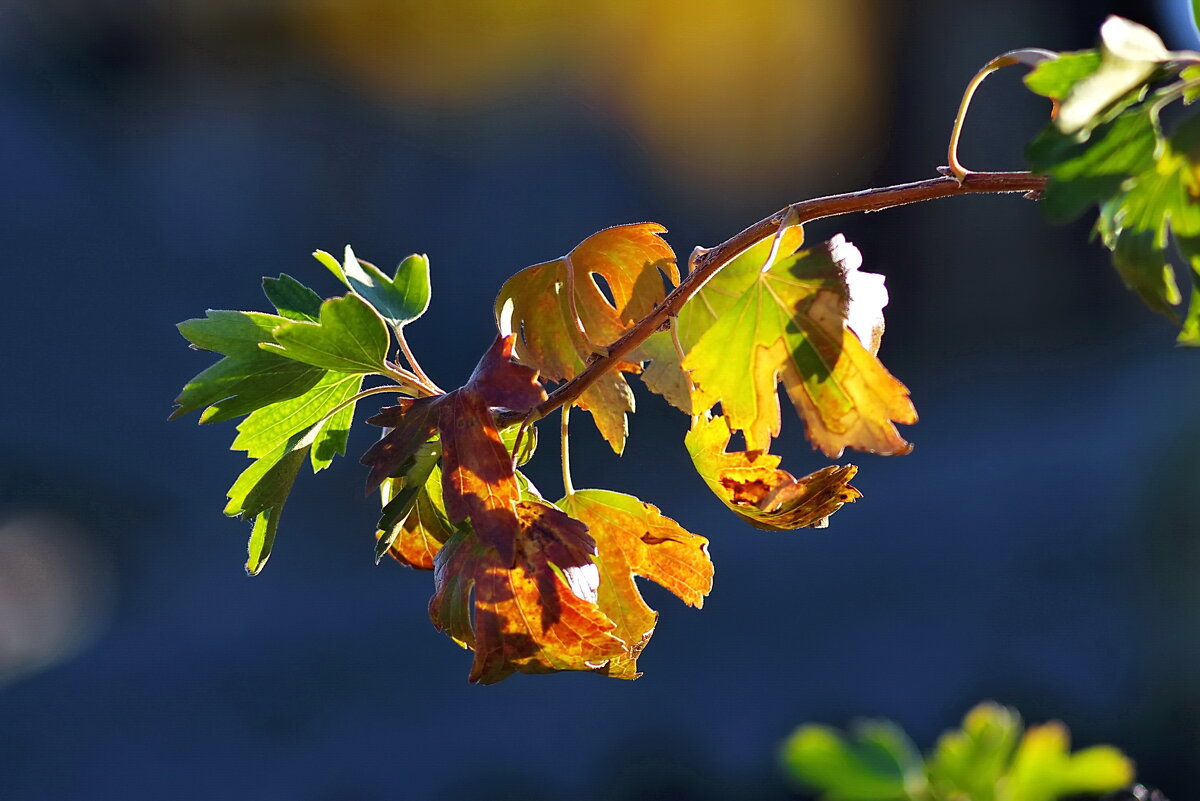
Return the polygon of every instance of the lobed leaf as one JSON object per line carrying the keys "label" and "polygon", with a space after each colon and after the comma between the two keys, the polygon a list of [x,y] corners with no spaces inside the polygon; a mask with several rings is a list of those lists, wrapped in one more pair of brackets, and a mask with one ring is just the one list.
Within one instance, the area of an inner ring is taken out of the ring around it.
{"label": "lobed leaf", "polygon": [[288,319],[314,322],[318,320],[322,300],[318,294],[289,275],[281,273],[278,278],[264,277],[262,282],[264,293],[268,299],[276,308],[279,315]]}
{"label": "lobed leaf", "polygon": [[[686,355],[721,314],[731,308],[767,265],[775,236],[764,239],[734,257],[685,304],[673,322],[682,349]],[[635,352],[635,360],[649,362],[641,376],[649,390],[661,395],[673,405],[688,414],[692,411],[690,381],[681,364],[669,331],[653,333]],[[802,226],[790,226],[784,230],[772,264],[793,254],[802,244],[804,237]]]}
{"label": "lobed leaf", "polygon": [[[325,372],[312,389],[302,395],[258,409],[245,418],[238,426],[238,434],[230,449],[245,451],[250,458],[260,458],[274,450],[297,433],[319,422],[338,405],[347,401],[357,393],[361,386],[362,376],[335,372]],[[321,426],[310,454],[315,472],[329,465],[334,454],[344,454],[349,427],[354,409],[352,405],[340,411]]]}
{"label": "lobed leaf", "polygon": [[861,494],[848,483],[858,471],[854,465],[830,466],[800,479],[779,468],[780,458],[764,451],[726,452],[732,433],[725,417],[696,420],[685,438],[685,445],[701,478],[724,504],[747,523],[761,529],[778,531],[806,527],[824,528],[831,515],[846,503],[855,501]]}
{"label": "lobed leaf", "polygon": [[1075,82],[1065,97],[1054,121],[1055,126],[1065,134],[1073,134],[1092,124],[1096,117],[1123,97],[1140,87],[1155,71],[1160,63],[1169,60],[1172,56],[1158,36],[1149,28],[1116,16],[1109,16],[1101,27],[1100,63],[1095,71]]}
{"label": "lobed leaf", "polygon": [[1133,779],[1133,763],[1117,750],[1109,746],[1097,746],[1071,754],[1069,750],[1069,733],[1061,723],[1055,722],[1029,728],[1017,748],[1007,780],[1007,797],[1024,801],[1052,801],[1061,797],[1085,793],[1106,793],[1128,785]]}
{"label": "lobed leaf", "polygon": [[906,801],[920,797],[924,784],[921,759],[903,731],[886,721],[867,721],[857,726],[852,740],[845,737],[831,727],[809,724],[800,728],[785,741],[782,751],[783,764],[793,779],[820,792],[827,801]]}
{"label": "lobed leaf", "polygon": [[267,351],[297,361],[330,370],[352,373],[381,373],[387,370],[385,362],[390,342],[390,336],[384,321],[373,307],[357,295],[350,294],[343,297],[327,300],[321,306],[318,322],[299,321],[285,321],[274,329],[274,340],[261,342],[259,346]]}
{"label": "lobed leaf", "polygon": [[261,344],[273,342],[273,331],[279,324],[287,322],[286,318],[262,313],[209,310],[205,319],[186,320],[178,325],[181,334],[198,348],[224,354],[224,358],[190,379],[176,399],[171,420],[202,408],[200,423],[211,423],[240,417],[265,406],[302,395],[314,386],[322,377],[324,370],[308,365],[300,364],[260,350]]}
{"label": "lobed leaf", "polygon": [[306,458],[321,427],[319,424],[297,434],[267,455],[255,461],[240,475],[228,492],[229,501],[224,514],[253,521],[246,572],[250,575],[257,575],[270,556],[281,513],[301,465]]}
{"label": "lobed leaf", "polygon": [[398,266],[393,277],[389,278],[375,265],[356,258],[352,248],[347,244],[344,258],[340,266],[330,254],[318,250],[314,255],[354,292],[373,306],[383,318],[397,328],[419,319],[427,309],[431,298],[429,258],[422,254],[414,254],[405,258]]}
{"label": "lobed leaf", "polygon": [[[593,234],[560,259],[526,268],[509,279],[500,290],[495,311],[503,333],[515,332],[521,335],[516,347],[516,359],[537,369],[548,381],[567,381],[579,374],[594,356],[621,336],[632,324],[651,312],[665,298],[664,278],[676,285],[680,279],[673,251],[659,236],[666,229],[651,222],[612,227]],[[636,362],[622,362],[583,393],[576,404],[590,412],[604,438],[617,453],[622,452],[627,432],[627,414],[634,410],[633,396],[622,374],[639,372]],[[603,280],[612,298],[606,297],[596,280]]]}
{"label": "lobed leaf", "polygon": [[978,801],[995,801],[997,788],[1006,774],[1023,727],[1020,717],[1014,710],[989,702],[978,705],[967,713],[960,730],[949,731],[942,735],[928,761],[927,771],[931,786],[939,797],[952,798],[963,795]]}
{"label": "lobed leaf", "polygon": [[621,678],[638,678],[637,659],[653,633],[658,614],[646,604],[634,580],[634,576],[642,576],[663,586],[689,605],[699,608],[712,586],[713,566],[707,550],[708,540],[688,532],[653,506],[628,495],[604,490],[578,490],[556,504],[567,514],[586,525],[588,534],[595,540],[599,573],[598,608],[616,624],[612,633],[626,643],[629,653],[611,659],[606,675]]}
{"label": "lobed leaf", "polygon": [[[913,423],[917,419],[906,388],[885,369],[872,352],[882,320],[881,309],[886,298],[881,279],[857,272],[861,255],[839,235],[820,249],[801,252],[759,273],[736,300],[716,320],[688,353],[684,363],[696,386],[693,412],[701,415],[719,402],[731,428],[744,431],[748,450],[763,451],[780,429],[780,410],[776,387],[780,379],[805,423],[810,441],[826,455],[836,459],[846,446],[888,455],[908,452],[912,447],[900,437],[893,423]],[[855,308],[855,290],[862,285],[873,298],[863,304],[874,307],[864,314]],[[859,334],[850,327],[849,320],[862,318]]]}
{"label": "lobed leaf", "polygon": [[407,470],[398,478],[385,480],[381,489],[383,506],[377,532],[376,563],[385,552],[402,564],[419,569],[432,569],[436,553],[455,530],[447,518],[442,497],[442,476],[438,462],[441,455],[440,444],[430,443],[420,449]]}
{"label": "lobed leaf", "polygon": [[496,552],[466,531],[454,534],[435,557],[435,594],[429,605],[433,623],[466,647],[474,648],[475,656],[469,680],[486,684],[496,683],[514,672],[543,673],[564,670],[601,670],[626,653],[625,643],[613,634],[614,624],[595,605],[596,566],[590,561],[595,548],[582,525],[557,509],[531,501],[522,501],[514,508],[520,523],[514,564],[505,563]]}

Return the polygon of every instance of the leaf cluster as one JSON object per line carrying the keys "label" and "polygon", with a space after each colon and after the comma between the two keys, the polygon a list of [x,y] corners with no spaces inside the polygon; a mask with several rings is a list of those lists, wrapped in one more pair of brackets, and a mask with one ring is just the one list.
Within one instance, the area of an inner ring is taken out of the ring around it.
{"label": "leaf cluster", "polygon": [[[381,493],[374,555],[433,573],[432,623],[474,654],[470,680],[489,684],[513,674],[574,670],[630,679],[658,620],[634,583],[637,575],[664,586],[687,604],[698,608],[713,585],[707,538],[688,532],[652,504],[604,489],[575,489],[569,461],[568,413],[574,405],[585,411],[616,454],[623,453],[636,403],[630,382],[635,376],[690,420],[684,442],[700,480],[738,519],[769,531],[826,526],[831,515],[861,494],[851,485],[857,466],[832,464],[797,479],[770,450],[783,425],[783,392],[815,450],[833,460],[849,449],[889,456],[912,450],[897,427],[918,421],[907,389],[878,359],[888,297],[883,276],[863,271],[861,253],[840,235],[805,249],[803,223],[815,218],[977,191],[1027,191],[1044,186],[1044,205],[1051,218],[1068,219],[1094,205],[1100,210],[1096,229],[1125,281],[1155,309],[1174,316],[1181,299],[1166,249],[1172,240],[1200,271],[1200,126],[1188,119],[1163,132],[1162,108],[1200,95],[1200,54],[1169,53],[1147,29],[1114,18],[1105,23],[1100,49],[1070,54],[1031,51],[992,62],[1037,64],[1026,83],[1055,104],[1052,122],[1028,148],[1032,167],[1046,179],[1025,173],[956,176],[794,204],[681,266],[658,223],[636,223],[599,230],[562,257],[521,269],[501,287],[494,308],[498,334],[468,379],[450,392],[433,383],[406,342],[405,328],[423,316],[431,299],[430,260],[410,255],[389,275],[347,249],[341,262],[322,250],[314,254],[347,291],[326,299],[286,274],[262,282],[274,312],[213,311],[178,326],[193,347],[221,357],[182,388],[173,417],[198,411],[201,424],[242,418],[232,447],[252,460],[230,488],[225,513],[251,522],[246,570],[259,573],[272,552],[284,506],[305,462],[317,473],[344,451],[357,403],[379,393],[398,397],[367,421],[383,431],[361,460],[368,467],[367,490]],[[537,449],[537,421],[561,409],[563,496],[547,499],[520,470]],[[1179,340],[1200,344],[1200,290],[1195,289]]]}
{"label": "leaf cluster", "polygon": [[[1190,114],[1169,124],[1165,114],[1172,104],[1191,103],[1200,93],[1200,53],[1168,51],[1155,33],[1130,21],[1111,16],[1103,25],[1098,49],[1063,54],[1042,63],[1024,79],[1031,90],[1053,100],[1053,121],[1030,143],[1027,153],[1032,170],[1049,176],[1042,203],[1051,220],[1068,221],[1095,207],[1098,213],[1094,233],[1112,253],[1113,264],[1125,284],[1139,295],[1149,307],[1181,325],[1178,340],[1183,345],[1200,346],[1200,204],[1200,117]],[[1191,303],[1180,309],[1183,299],[1171,250],[1173,241],[1191,271]]]}
{"label": "leaf cluster", "polygon": [[924,759],[902,730],[889,721],[862,721],[848,735],[819,724],[802,725],[782,744],[781,759],[786,772],[798,785],[818,791],[824,801],[1053,801],[1063,797],[1096,796],[1128,785],[1133,779],[1133,763],[1114,747],[1102,745],[1071,752],[1068,729],[1057,721],[1025,728],[1016,710],[985,701],[967,713],[960,728],[945,733]]}

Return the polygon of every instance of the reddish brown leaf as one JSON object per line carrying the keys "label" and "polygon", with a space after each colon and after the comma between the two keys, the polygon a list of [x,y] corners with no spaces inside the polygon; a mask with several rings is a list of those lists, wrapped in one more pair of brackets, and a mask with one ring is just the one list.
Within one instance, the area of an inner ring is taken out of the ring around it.
{"label": "reddish brown leaf", "polygon": [[516,411],[527,411],[546,399],[546,393],[539,381],[537,371],[525,365],[519,364],[512,360],[516,334],[500,335],[478,363],[463,390],[478,395],[488,406],[505,408]]}
{"label": "reddish brown leaf", "polygon": [[599,586],[598,607],[617,624],[614,633],[629,645],[629,653],[613,660],[604,672],[613,677],[633,679],[638,676],[636,661],[654,631],[657,615],[645,602],[634,580],[635,575],[647,578],[668,589],[687,604],[699,608],[712,586],[713,566],[707,551],[708,540],[683,529],[653,506],[628,495],[602,490],[580,490],[570,495],[559,504],[568,514],[586,524],[598,550]]}
{"label": "reddish brown leaf", "polygon": [[391,428],[382,438],[366,451],[360,461],[371,468],[366,485],[368,495],[386,479],[395,474],[407,460],[413,457],[419,447],[433,437],[438,425],[438,404],[442,398],[432,398],[419,400],[403,399],[398,405],[386,408],[367,420],[369,424]]}
{"label": "reddish brown leaf", "polygon": [[699,474],[717,497],[744,520],[757,528],[769,530],[784,530],[805,527],[824,527],[830,515],[846,503],[855,501],[861,494],[848,484],[858,469],[852,465],[827,467],[801,479],[779,468],[780,458],[765,451],[726,452],[731,434],[727,419],[721,416],[697,421],[684,441]]}
{"label": "reddish brown leaf", "polygon": [[469,680],[486,684],[498,682],[514,672],[541,673],[569,670],[601,670],[628,652],[624,642],[613,634],[614,624],[594,605],[596,568],[591,559],[592,546],[584,526],[558,510],[536,502],[522,501],[516,509],[520,523],[514,567],[503,564],[496,553],[466,531],[455,535],[444,545],[435,560],[436,591],[429,608],[433,624],[476,653]]}
{"label": "reddish brown leaf", "polygon": [[443,447],[443,489],[445,506],[449,520],[456,524],[469,519],[480,541],[496,550],[503,565],[512,566],[514,557],[514,538],[517,527],[514,505],[519,499],[519,490],[515,479],[511,457],[500,438],[490,411],[483,399],[471,392],[457,391],[447,396],[440,406],[439,428]]}

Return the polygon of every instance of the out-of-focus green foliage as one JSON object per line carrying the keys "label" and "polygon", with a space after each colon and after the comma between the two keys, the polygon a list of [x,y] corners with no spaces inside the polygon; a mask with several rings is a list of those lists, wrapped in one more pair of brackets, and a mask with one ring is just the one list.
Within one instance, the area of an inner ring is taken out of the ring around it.
{"label": "out-of-focus green foliage", "polygon": [[1042,199],[1045,212],[1052,220],[1071,220],[1094,205],[1099,212],[1094,231],[1112,253],[1113,263],[1124,283],[1141,297],[1149,307],[1181,323],[1180,344],[1200,345],[1200,292],[1193,288],[1190,306],[1182,317],[1177,307],[1183,302],[1169,248],[1173,238],[1196,276],[1200,270],[1195,239],[1200,236],[1200,126],[1194,117],[1181,120],[1169,131],[1165,130],[1161,112],[1176,101],[1191,102],[1200,88],[1199,53],[1168,51],[1154,32],[1121,18],[1110,17],[1102,27],[1099,49],[1060,55],[1044,62],[1028,75],[1025,83],[1034,92],[1051,98],[1055,102],[1053,120],[1031,143],[1027,152],[1031,168],[1050,177]]}
{"label": "out-of-focus green foliage", "polygon": [[970,710],[959,729],[946,732],[924,761],[906,735],[891,722],[869,721],[858,724],[848,736],[826,726],[809,724],[798,728],[784,743],[781,756],[785,770],[799,785],[817,791],[826,801],[1053,801],[1059,798],[1102,794],[1126,786],[1133,780],[1133,763],[1112,746],[1095,746],[1071,753],[1067,729],[1061,723],[1053,722],[1024,729],[1017,711],[987,701]]}

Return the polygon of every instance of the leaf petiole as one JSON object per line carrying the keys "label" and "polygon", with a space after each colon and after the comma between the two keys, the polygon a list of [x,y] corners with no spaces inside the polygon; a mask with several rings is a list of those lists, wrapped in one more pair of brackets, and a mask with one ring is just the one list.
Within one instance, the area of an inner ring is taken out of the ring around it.
{"label": "leaf petiole", "polygon": [[949,141],[947,155],[950,174],[961,184],[970,171],[959,162],[957,152],[961,134],[967,112],[974,94],[980,84],[992,73],[1004,67],[1020,63],[1032,67],[1045,61],[1057,58],[1057,53],[1041,49],[1032,48],[1011,51],[993,59],[980,69],[967,85],[956,116]]}
{"label": "leaf petiole", "polygon": [[571,403],[565,403],[561,408],[562,419],[561,424],[561,457],[562,479],[564,491],[564,497],[568,498],[576,493],[572,481],[570,467],[569,444],[569,411],[572,405]]}

